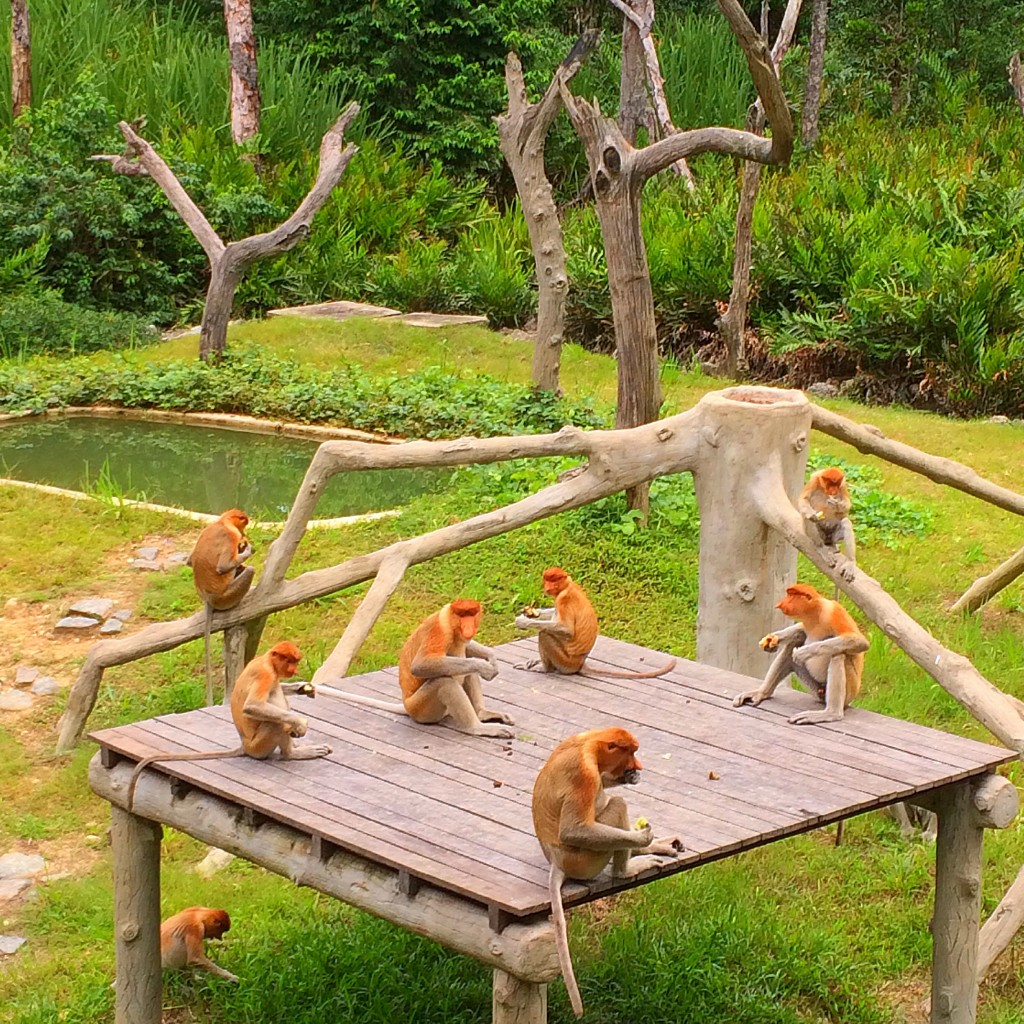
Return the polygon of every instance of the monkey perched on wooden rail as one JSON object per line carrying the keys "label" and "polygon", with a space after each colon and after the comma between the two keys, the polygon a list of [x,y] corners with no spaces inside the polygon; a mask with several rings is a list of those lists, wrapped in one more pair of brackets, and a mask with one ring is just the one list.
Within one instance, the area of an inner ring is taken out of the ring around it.
{"label": "monkey perched on wooden rail", "polygon": [[533,787],[532,812],[536,836],[550,865],[549,890],[560,965],[575,1016],[580,1016],[584,1010],[570,958],[561,888],[565,878],[592,881],[611,861],[613,878],[629,878],[678,856],[684,846],[676,835],[653,841],[650,825],[638,820],[638,828],[630,828],[628,807],[622,796],[607,796],[606,787],[637,783],[642,766],[636,755],[639,744],[635,737],[623,728],[613,727],[576,734],[558,745],[540,771]]}
{"label": "monkey perched on wooden rail", "polygon": [[205,955],[204,939],[219,940],[231,926],[229,915],[225,910],[195,906],[183,910],[163,922],[160,929],[161,965],[163,969],[182,969],[188,967],[197,967],[230,982],[239,983],[238,977],[217,965]]}
{"label": "monkey perched on wooden rail", "polygon": [[155,762],[207,760],[245,756],[264,760],[279,749],[281,759],[300,760],[323,757],[331,753],[331,747],[324,744],[295,744],[293,740],[306,734],[308,724],[306,719],[290,710],[285,693],[297,691],[312,695],[312,687],[308,684],[294,685],[280,682],[295,676],[302,655],[294,643],[286,641],[277,644],[266,653],[249,662],[238,677],[231,695],[231,714],[241,741],[239,746],[230,750],[156,754],[145,758],[136,765],[129,783],[127,799],[128,809],[132,809],[136,785],[141,772]]}
{"label": "monkey perched on wooden rail", "polygon": [[732,703],[737,707],[749,703],[757,705],[772,696],[779,683],[792,673],[826,705],[824,709],[797,713],[788,720],[793,724],[810,724],[842,720],[845,709],[860,691],[864,664],[864,653],[870,645],[850,615],[840,604],[824,597],[809,585],[796,584],[787,588],[785,595],[775,607],[800,623],[764,636],[759,642],[762,649],[776,653],[761,687],[739,694]]}
{"label": "monkey perched on wooden rail", "polygon": [[254,569],[243,564],[253,554],[253,547],[244,533],[250,519],[241,509],[229,509],[201,532],[187,562],[193,571],[194,584],[204,604],[205,612],[204,639],[205,643],[206,699],[207,706],[213,704],[213,687],[210,658],[210,638],[213,611],[233,608],[241,601],[250,588],[254,577]]}
{"label": "monkey perched on wooden rail", "polygon": [[422,724],[440,723],[473,735],[513,739],[512,720],[507,714],[484,708],[481,679],[490,680],[497,676],[499,669],[494,651],[474,641],[484,609],[476,600],[454,600],[423,620],[406,641],[399,658],[399,679],[404,703],[399,704],[323,686],[318,687],[319,691],[353,703],[408,716]]}
{"label": "monkey perched on wooden rail", "polygon": [[815,526],[822,545],[837,553],[840,542],[849,563],[842,567],[841,572],[845,580],[852,579],[856,560],[856,549],[854,533],[850,518],[851,500],[843,471],[837,467],[830,467],[812,474],[805,485],[797,502],[798,510],[804,518]]}
{"label": "monkey perched on wooden rail", "polygon": [[515,619],[515,628],[522,630],[532,629],[537,631],[540,657],[515,667],[532,671],[582,675],[595,678],[643,679],[659,677],[673,669],[677,661],[670,659],[662,668],[643,673],[625,672],[608,669],[586,669],[585,662],[596,641],[598,634],[597,615],[584,590],[561,568],[551,567],[544,570],[542,580],[545,593],[556,600],[553,608],[527,609]]}

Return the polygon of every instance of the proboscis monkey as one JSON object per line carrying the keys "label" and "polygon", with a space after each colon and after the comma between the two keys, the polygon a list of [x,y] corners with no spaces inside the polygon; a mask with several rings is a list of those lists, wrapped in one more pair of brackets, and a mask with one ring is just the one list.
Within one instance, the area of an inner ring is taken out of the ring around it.
{"label": "proboscis monkey", "polygon": [[665,674],[676,665],[675,659],[670,659],[662,668],[643,673],[623,672],[609,669],[593,670],[585,668],[585,661],[598,637],[598,621],[593,606],[583,589],[561,568],[549,567],[541,574],[544,592],[555,601],[554,608],[527,609],[515,618],[515,628],[537,630],[540,658],[515,667],[539,672],[582,675],[594,678],[616,678],[633,679],[654,678]]}
{"label": "proboscis monkey", "polygon": [[399,679],[404,703],[399,704],[333,689],[329,693],[350,702],[408,716],[422,724],[441,723],[471,735],[504,738],[513,738],[512,720],[507,714],[484,707],[481,679],[490,680],[497,676],[499,669],[494,651],[474,641],[483,611],[482,606],[474,600],[459,599],[451,602],[423,620],[405,642],[399,658]]}
{"label": "proboscis monkey", "polygon": [[204,954],[204,939],[219,940],[231,926],[229,915],[225,910],[195,906],[183,910],[163,922],[160,929],[161,964],[163,969],[179,970],[188,967],[197,967],[228,981],[238,983],[238,977],[217,965]]}
{"label": "proboscis monkey", "polygon": [[641,820],[631,829],[627,804],[621,796],[608,796],[605,789],[624,784],[637,784],[642,766],[636,755],[639,743],[625,728],[613,727],[584,732],[566,739],[556,747],[538,775],[533,788],[532,809],[535,832],[550,866],[549,889],[559,960],[575,1016],[581,1016],[583,1008],[569,952],[561,887],[566,878],[587,881],[596,878],[611,861],[613,878],[628,878],[664,863],[664,858],[677,858],[684,845],[676,835],[652,841],[651,826]]}
{"label": "proboscis monkey", "polygon": [[792,673],[825,704],[825,709],[801,712],[788,719],[793,724],[810,724],[842,720],[845,708],[860,692],[865,652],[870,645],[848,612],[837,602],[824,597],[808,584],[796,584],[787,588],[785,595],[776,607],[789,617],[799,620],[797,624],[767,635],[758,642],[764,651],[776,652],[761,687],[736,696],[732,704],[737,707],[750,703],[756,705],[771,697],[778,684]]}
{"label": "proboscis monkey", "polygon": [[248,517],[241,509],[230,509],[222,514],[220,518],[203,529],[187,561],[193,571],[194,584],[204,604],[205,612],[204,637],[205,641],[206,705],[213,704],[213,688],[210,659],[210,638],[213,611],[231,609],[238,604],[249,590],[254,576],[254,569],[243,564],[253,553],[253,547],[243,532],[249,523]]}
{"label": "proboscis monkey", "polygon": [[815,525],[821,544],[837,553],[840,542],[849,561],[840,570],[845,580],[852,579],[856,560],[856,549],[854,533],[849,514],[851,503],[844,472],[837,467],[830,467],[813,473],[805,485],[797,502],[797,509],[805,519]]}
{"label": "proboscis monkey", "polygon": [[294,739],[306,735],[307,719],[290,710],[285,693],[298,691],[309,693],[313,690],[306,684],[299,685],[282,683],[282,679],[291,679],[296,673],[301,653],[294,643],[283,641],[249,662],[238,677],[231,695],[231,714],[242,743],[232,750],[188,753],[159,753],[145,758],[137,764],[131,777],[128,790],[128,809],[132,809],[135,789],[141,772],[155,762],[204,760],[246,756],[264,760],[279,750],[281,759],[303,760],[322,757],[331,753],[331,747],[324,744],[295,744]]}

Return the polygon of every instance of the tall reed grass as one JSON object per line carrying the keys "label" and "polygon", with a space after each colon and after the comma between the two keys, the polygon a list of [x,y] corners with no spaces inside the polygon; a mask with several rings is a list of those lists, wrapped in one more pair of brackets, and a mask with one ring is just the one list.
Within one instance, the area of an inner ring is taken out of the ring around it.
{"label": "tall reed grass", "polygon": [[[32,0],[31,9],[33,104],[70,94],[82,70],[90,69],[101,93],[121,118],[132,120],[145,115],[149,137],[161,138],[198,124],[214,130],[229,144],[229,68],[226,38],[211,31],[189,0],[156,13],[144,0]],[[315,144],[340,111],[344,101],[339,90],[325,85],[307,57],[270,41],[259,53],[259,73],[262,98],[261,147],[272,154],[292,155]],[[10,95],[10,55],[7,47],[0,48],[0,95]],[[7,104],[0,106],[0,132],[11,127],[11,110]],[[6,38],[9,22],[9,4],[0,8],[0,29]]]}

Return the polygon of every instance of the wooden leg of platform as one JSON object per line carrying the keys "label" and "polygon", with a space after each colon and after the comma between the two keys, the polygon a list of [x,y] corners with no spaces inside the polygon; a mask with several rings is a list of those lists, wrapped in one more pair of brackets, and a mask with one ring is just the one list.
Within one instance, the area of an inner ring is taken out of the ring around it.
{"label": "wooden leg of platform", "polygon": [[492,1018],[493,1024],[547,1024],[547,985],[527,982],[497,968],[493,972],[493,987]]}
{"label": "wooden leg of platform", "polygon": [[975,1024],[978,991],[977,968],[983,837],[984,832],[974,807],[972,784],[967,781],[943,789],[938,807],[939,825],[936,848],[936,887],[934,913],[932,922],[933,952],[931,1024]]}
{"label": "wooden leg of platform", "polygon": [[116,959],[116,1005],[115,1024],[160,1024],[162,1013],[162,982],[159,939],[160,917],[160,845],[162,833],[160,825],[127,812],[115,805],[112,809],[112,826],[111,833],[114,869],[115,941]]}

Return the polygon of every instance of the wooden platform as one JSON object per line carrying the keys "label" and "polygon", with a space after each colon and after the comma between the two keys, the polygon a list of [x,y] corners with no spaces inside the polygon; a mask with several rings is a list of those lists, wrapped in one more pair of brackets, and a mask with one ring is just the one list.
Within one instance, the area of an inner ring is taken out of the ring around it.
{"label": "wooden platform", "polygon": [[[818,705],[812,696],[783,688],[760,708],[732,708],[731,697],[752,685],[748,678],[680,660],[666,677],[636,681],[557,677],[519,671],[512,665],[536,654],[532,638],[499,647],[502,674],[484,687],[488,703],[514,717],[517,739],[509,741],[470,737],[327,697],[293,699],[293,707],[310,720],[309,738],[333,745],[330,758],[311,762],[258,762],[248,759],[155,765],[148,771],[168,774],[241,807],[259,819],[286,823],[314,840],[399,871],[404,885],[414,891],[419,880],[487,907],[495,926],[548,911],[547,867],[532,830],[530,802],[534,777],[556,743],[578,731],[622,724],[638,736],[644,770],[641,784],[623,789],[632,815],[648,817],[657,835],[680,834],[687,849],[678,861],[629,884],[638,884],[984,773],[1015,759],[1014,752],[851,707],[842,723],[793,727],[786,719],[796,709]],[[238,742],[227,708],[215,707],[95,732],[107,764],[122,757],[136,761],[154,752],[230,748]],[[663,663],[667,656],[602,636],[588,664],[644,671]],[[397,669],[342,680],[339,687],[398,700]],[[592,885],[565,888],[566,903],[580,903],[625,887],[603,877]]]}

